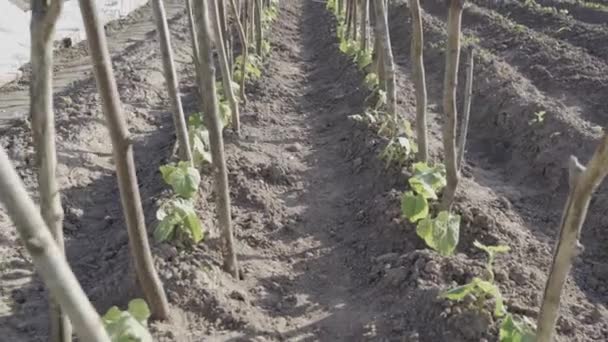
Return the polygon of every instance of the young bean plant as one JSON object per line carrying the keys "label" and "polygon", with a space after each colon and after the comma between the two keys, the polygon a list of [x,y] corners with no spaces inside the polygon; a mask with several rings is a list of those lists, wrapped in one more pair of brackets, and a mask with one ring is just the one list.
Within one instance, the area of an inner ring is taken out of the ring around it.
{"label": "young bean plant", "polygon": [[146,302],[142,299],[134,299],[129,302],[127,310],[123,311],[115,306],[111,307],[102,318],[103,324],[112,342],[152,342],[153,340],[147,326],[147,322],[150,315],[150,311]]}
{"label": "young bean plant", "polygon": [[193,200],[197,192],[200,181],[200,176],[199,171],[187,162],[180,162],[177,164],[170,164],[161,166],[160,171],[165,182],[173,188],[174,196],[163,202],[157,211],[156,215],[159,223],[155,230],[154,235],[155,239],[159,242],[170,240],[176,240],[182,243],[190,241],[194,243],[200,242],[203,237],[203,232],[202,225],[195,210]]}
{"label": "young bean plant", "polygon": [[532,342],[535,340],[533,323],[526,318],[519,320],[507,311],[504,300],[499,288],[495,283],[494,268],[494,261],[497,254],[502,253],[506,253],[511,249],[506,245],[490,246],[486,246],[475,240],[474,246],[484,251],[488,257],[485,267],[485,275],[482,277],[475,277],[467,284],[452,288],[441,294],[440,297],[454,301],[461,301],[467,297],[471,297],[477,310],[482,311],[487,301],[493,299],[494,304],[493,316],[502,320],[499,333],[499,338],[500,342]]}
{"label": "young bean plant", "polygon": [[446,256],[452,254],[459,241],[460,216],[446,211],[439,212],[435,218],[432,218],[430,208],[429,201],[438,199],[437,195],[446,185],[446,173],[445,168],[442,164],[438,164],[432,167],[423,162],[418,162],[413,165],[413,174],[408,181],[412,190],[406,192],[402,195],[401,204],[402,213],[404,217],[408,218],[410,222],[417,223],[416,231],[418,236],[423,239],[428,246],[442,255]]}
{"label": "young bean plant", "polygon": [[[243,73],[246,81],[252,80],[256,80],[260,78],[262,74],[261,70],[262,64],[262,59],[259,55],[251,54],[247,58],[247,64],[243,62],[243,55],[239,56],[235,59],[234,68],[234,81],[239,83],[242,81]],[[243,64],[246,66],[243,68]]]}

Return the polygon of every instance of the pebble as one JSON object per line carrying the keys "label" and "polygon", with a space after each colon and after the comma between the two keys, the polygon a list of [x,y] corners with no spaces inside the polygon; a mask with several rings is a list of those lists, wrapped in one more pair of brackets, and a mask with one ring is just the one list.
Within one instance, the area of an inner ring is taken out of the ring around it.
{"label": "pebble", "polygon": [[302,150],[302,145],[298,143],[294,143],[286,147],[286,150],[290,152],[298,152]]}
{"label": "pebble", "polygon": [[245,293],[239,290],[234,290],[229,294],[230,298],[244,302],[246,302],[247,297]]}

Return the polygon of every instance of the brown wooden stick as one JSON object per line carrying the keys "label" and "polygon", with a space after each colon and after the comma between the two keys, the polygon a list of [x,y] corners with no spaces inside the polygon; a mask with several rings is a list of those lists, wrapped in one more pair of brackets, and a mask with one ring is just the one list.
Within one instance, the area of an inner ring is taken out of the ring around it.
{"label": "brown wooden stick", "polygon": [[457,151],[458,151],[458,155],[457,164],[458,170],[460,170],[464,159],[465,150],[469,121],[471,105],[472,95],[472,89],[474,73],[474,48],[470,46],[468,56],[467,71],[467,75],[465,89],[464,99],[463,118],[461,122],[461,126],[459,139]]}
{"label": "brown wooden stick", "polygon": [[118,182],[123,210],[125,216],[131,252],[133,256],[138,280],[152,313],[152,319],[167,319],[169,315],[169,309],[166,295],[155,269],[149,245],[133,155],[133,143],[130,137],[122,110],[119,96],[112,68],[104,30],[99,20],[94,0],[79,0],[97,85],[102,100],[103,110],[111,138]]}
{"label": "brown wooden stick", "polygon": [[209,10],[204,2],[196,1],[194,6],[196,17],[200,21],[197,26],[200,51],[199,59],[201,63],[201,79],[198,87],[203,90],[202,110],[209,133],[217,199],[218,219],[222,234],[224,269],[238,279],[239,271],[232,230],[231,213],[227,168],[225,161],[222,133],[222,126],[220,121],[215,82],[215,68],[212,53],[212,36],[210,24]]}
{"label": "brown wooden stick", "polygon": [[170,35],[163,2],[162,0],[152,0],[152,5],[156,22],[157,29],[159,36],[160,47],[162,56],[164,74],[172,109],[172,116],[179,148],[179,155],[181,160],[192,162],[193,158],[190,146],[188,132],[179,91],[177,76],[174,63],[173,54],[170,41]]}
{"label": "brown wooden stick", "polygon": [[444,191],[442,201],[440,205],[440,210],[450,210],[452,204],[454,199],[459,179],[456,157],[456,131],[457,119],[456,96],[460,48],[461,22],[464,0],[450,0],[448,19],[448,37],[446,53],[446,61],[443,96],[443,109],[446,117],[443,126],[443,139],[447,184]]}
{"label": "brown wooden stick", "polygon": [[390,35],[388,26],[387,11],[384,0],[376,1],[374,8],[375,10],[376,21],[375,30],[376,38],[379,42],[379,47],[381,52],[380,57],[381,73],[383,74],[381,78],[386,82],[387,106],[387,113],[396,119],[396,92],[395,69],[390,39]]}
{"label": "brown wooden stick", "polygon": [[[32,5],[31,30],[31,65],[32,69],[30,87],[30,117],[32,125],[33,140],[36,154],[36,166],[38,170],[38,185],[40,197],[40,211],[61,252],[64,253],[63,221],[64,213],[61,203],[59,187],[56,174],[57,168],[57,158],[55,140],[55,123],[53,109],[53,89],[52,85],[53,63],[53,36],[56,22],[62,7],[62,1],[56,0],[50,2],[39,0],[33,0]],[[50,333],[49,340],[53,342],[72,342],[72,329],[69,320],[51,296],[49,300],[50,314]]]}
{"label": "brown wooden stick", "polygon": [[4,149],[0,147],[0,201],[15,224],[20,237],[31,256],[36,269],[53,297],[74,324],[74,330],[81,341],[100,342],[111,342],[102,324],[99,316],[89,301],[68,264],[62,251],[55,241],[38,209],[27,193],[25,186],[15,170]]}
{"label": "brown wooden stick", "polygon": [[582,249],[579,240],[580,235],[587,213],[592,194],[608,174],[608,135],[604,135],[587,166],[583,167],[574,156],[570,157],[569,165],[570,185],[570,191],[563,214],[560,226],[560,233],[555,250],[552,264],[545,288],[543,300],[537,323],[537,342],[550,342],[554,331],[560,304],[561,293],[574,258]]}
{"label": "brown wooden stick", "polygon": [[413,33],[411,43],[411,57],[413,64],[413,73],[415,85],[416,103],[416,128],[418,151],[417,158],[419,162],[428,162],[427,123],[426,115],[427,97],[424,63],[423,56],[423,49],[424,43],[422,21],[419,0],[409,0],[410,9],[412,20],[412,25]]}

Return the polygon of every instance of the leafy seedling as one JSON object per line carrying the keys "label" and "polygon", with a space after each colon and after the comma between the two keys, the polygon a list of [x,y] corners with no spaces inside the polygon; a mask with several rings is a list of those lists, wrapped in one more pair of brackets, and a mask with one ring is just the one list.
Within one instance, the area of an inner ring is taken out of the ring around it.
{"label": "leafy seedling", "polygon": [[399,167],[403,166],[407,161],[411,155],[413,151],[412,145],[409,139],[405,137],[396,137],[398,138],[391,139],[384,149],[380,155],[380,158],[385,161],[385,164],[387,168],[392,165],[395,165]]}
{"label": "leafy seedling", "polygon": [[505,318],[504,318],[500,327],[499,336],[499,342],[535,342],[536,339],[535,332],[536,329],[534,324],[526,316],[521,320],[514,318],[511,314],[507,314]]}
{"label": "leafy seedling", "polygon": [[502,295],[499,288],[494,282],[494,277],[493,264],[497,253],[505,253],[510,250],[508,246],[501,245],[497,246],[486,246],[475,240],[474,246],[486,252],[488,259],[486,265],[487,276],[485,280],[475,277],[470,283],[450,289],[440,296],[449,300],[460,301],[469,295],[473,297],[475,303],[478,309],[482,310],[486,301],[492,297],[495,301],[494,316],[499,317],[503,317],[507,313]]}
{"label": "leafy seedling", "polygon": [[156,215],[159,223],[154,232],[155,241],[162,242],[169,240],[191,241],[196,244],[203,239],[203,233],[202,224],[197,215],[191,200],[180,198],[173,198],[164,203],[157,211]]}
{"label": "leafy seedling", "polygon": [[404,193],[401,199],[401,208],[403,216],[409,219],[410,222],[414,223],[425,218],[429,216],[429,206],[428,202],[426,198],[420,194],[417,194],[411,191],[407,191],[409,192]]}
{"label": "leafy seedling", "polygon": [[103,324],[112,342],[153,342],[152,337],[147,328],[147,322],[150,315],[150,311],[146,303],[143,299],[134,299],[129,302],[127,311],[122,311],[116,306],[111,307],[102,318]]}
{"label": "leafy seedling", "polygon": [[192,148],[193,162],[196,167],[200,167],[206,164],[212,164],[212,154],[211,156],[209,133],[202,121],[202,113],[194,113],[189,117],[188,124],[188,130],[191,148]]}
{"label": "leafy seedling", "polygon": [[379,79],[377,74],[372,72],[367,74],[364,80],[365,85],[372,91],[377,89],[379,85]]}
{"label": "leafy seedling", "polygon": [[428,246],[440,254],[444,256],[452,255],[459,241],[460,216],[446,211],[441,211],[434,220],[428,217],[427,217],[419,221],[416,230],[418,236],[423,239]]}
{"label": "leafy seedling", "polygon": [[409,178],[408,182],[412,189],[417,193],[423,196],[427,199],[437,199],[437,193],[447,184],[445,167],[441,164],[437,164],[432,167],[422,162],[418,162],[413,165],[413,176]]}
{"label": "leafy seedling", "polygon": [[243,68],[243,55],[239,56],[235,59],[234,66],[234,80],[238,85],[241,81],[243,76],[243,70],[244,68],[244,75],[247,81],[252,80],[256,80],[260,78],[262,74],[261,70],[262,62],[261,57],[253,54],[249,54],[247,59],[247,63],[245,63],[245,67]]}
{"label": "leafy seedling", "polygon": [[177,165],[173,163],[161,166],[160,171],[165,182],[170,185],[175,193],[183,198],[188,199],[192,198],[198,189],[201,178],[197,169],[193,167],[187,162],[181,161]]}
{"label": "leafy seedling", "polygon": [[535,116],[530,122],[530,125],[544,122],[546,113],[546,111],[542,110],[544,111],[538,111],[534,113],[534,117]]}
{"label": "leafy seedling", "polygon": [[360,69],[362,69],[362,70],[368,66],[372,63],[372,54],[371,50],[367,49],[365,50],[361,50],[359,49],[356,55],[355,60],[355,61]]}

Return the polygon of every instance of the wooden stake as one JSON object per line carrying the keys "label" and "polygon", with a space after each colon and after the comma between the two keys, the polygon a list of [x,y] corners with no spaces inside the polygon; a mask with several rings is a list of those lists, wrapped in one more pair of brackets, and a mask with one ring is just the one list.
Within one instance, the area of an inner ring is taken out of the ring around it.
{"label": "wooden stake", "polygon": [[217,200],[217,208],[222,237],[224,264],[224,269],[237,279],[239,279],[239,271],[232,230],[231,213],[227,168],[225,161],[221,122],[220,123],[218,104],[215,83],[215,69],[212,52],[212,36],[208,9],[205,3],[196,0],[194,8],[196,12],[196,18],[201,21],[197,24],[200,52],[199,59],[201,63],[201,78],[199,88],[203,90],[203,110],[205,123],[209,131]]}
{"label": "wooden stake", "polygon": [[169,316],[169,309],[167,299],[160,280],[155,270],[149,245],[133,155],[133,142],[130,137],[122,110],[119,96],[112,68],[104,30],[99,20],[94,0],[79,0],[81,13],[83,18],[88,43],[98,89],[102,100],[103,109],[112,142],[113,152],[122,206],[126,221],[130,247],[134,260],[138,281],[141,286],[147,302],[151,309],[153,319],[166,320]]}
{"label": "wooden stake", "polygon": [[586,217],[592,194],[608,174],[608,135],[604,135],[586,168],[582,166],[574,156],[570,156],[569,167],[569,176],[570,192],[564,210],[560,226],[560,233],[555,250],[552,264],[545,288],[543,300],[537,323],[537,342],[550,342],[555,329],[560,303],[561,293],[574,258],[579,254],[582,249],[579,239],[583,224]]}
{"label": "wooden stake", "polygon": [[456,96],[460,50],[461,21],[464,3],[464,0],[450,0],[448,16],[448,37],[446,53],[446,61],[443,96],[443,107],[446,117],[443,126],[443,140],[446,170],[447,174],[447,184],[444,191],[442,201],[439,209],[449,211],[454,199],[459,179],[456,157],[456,131],[457,119]]}
{"label": "wooden stake", "polygon": [[0,201],[16,226],[20,237],[31,256],[37,271],[54,299],[68,316],[74,324],[74,330],[81,341],[96,342],[111,342],[96,311],[89,301],[69,266],[61,249],[55,241],[37,207],[28,195],[25,187],[14,168],[5,150],[0,146]]}

